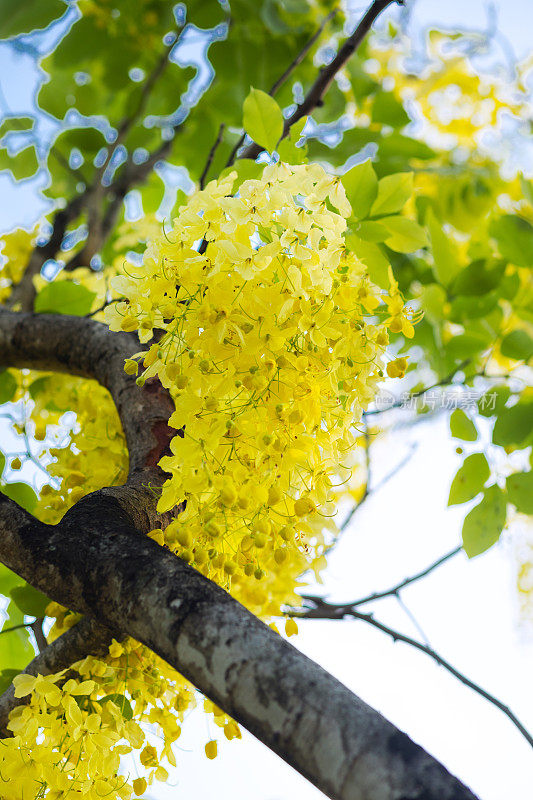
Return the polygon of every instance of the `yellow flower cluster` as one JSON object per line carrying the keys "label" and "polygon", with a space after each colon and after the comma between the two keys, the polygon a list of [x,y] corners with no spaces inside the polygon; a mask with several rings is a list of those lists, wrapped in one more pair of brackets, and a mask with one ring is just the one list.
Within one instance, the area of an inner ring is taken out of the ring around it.
{"label": "yellow flower cluster", "polygon": [[0,239],[1,253],[3,263],[0,267],[0,303],[4,303],[8,299],[13,285],[19,282],[26,268],[32,250],[34,245],[37,230],[28,231],[18,228],[10,233],[6,234]]}
{"label": "yellow flower cluster", "polygon": [[[173,396],[176,409],[169,422],[178,431],[171,443],[172,454],[159,463],[171,476],[164,485],[158,508],[164,511],[186,506],[165,531],[155,532],[153,536],[231,592],[256,613],[266,617],[279,614],[282,604],[294,602],[298,577],[308,568],[320,569],[327,543],[323,531],[335,532],[333,487],[350,476],[345,462],[354,446],[357,425],[383,374],[383,357],[388,341],[387,327],[411,337],[412,327],[404,312],[403,300],[392,277],[387,320],[378,321],[380,299],[362,263],[346,251],[343,236],[351,209],[339,178],[331,177],[319,165],[290,166],[280,163],[265,168],[261,179],[245,181],[234,195],[235,174],[211,184],[182,207],[171,232],[160,236],[146,250],[143,265],[111,281],[116,292],[126,300],[107,309],[107,320],[113,330],[138,330],[141,341],[150,343],[149,349],[126,363],[126,370],[135,375],[140,357],[145,368],[138,382],[157,377]],[[165,332],[154,337],[154,328]]]}
{"label": "yellow flower cluster", "polygon": [[[8,726],[14,737],[2,741],[0,752],[0,770],[3,800],[45,797],[49,800],[58,800],[69,795],[97,800],[105,796],[114,800],[128,800],[133,794],[142,794],[154,780],[166,780],[169,772],[160,764],[165,758],[171,766],[177,765],[171,747],[180,735],[184,711],[195,703],[191,686],[143,646],[130,640],[122,645],[114,641],[105,660],[88,657],[72,666],[70,674],[77,672],[80,679],[67,678],[66,671],[49,676],[19,675],[14,680],[16,698],[31,695],[29,704],[16,708],[11,714]],[[128,775],[119,774],[120,758],[136,751],[146,777],[130,781]],[[145,723],[162,741],[162,746],[155,747],[139,723]]]}
{"label": "yellow flower cluster", "polygon": [[[174,398],[176,409],[169,422],[177,431],[161,467],[170,474],[159,500],[160,511],[177,510],[168,528],[149,534],[220,584],[264,619],[279,614],[283,605],[299,601],[295,591],[302,573],[311,568],[318,574],[336,529],[333,517],[340,486],[350,481],[360,418],[382,378],[389,329],[412,337],[412,325],[392,273],[388,296],[380,297],[363,264],[346,251],[343,236],[351,210],[341,182],[316,165],[292,167],[280,163],[266,168],[260,180],[245,181],[233,195],[235,174],[211,184],[182,208],[171,233],[158,236],[147,249],[142,266],[112,280],[115,292],[126,299],[106,309],[111,329],[136,331],[149,348],[126,362],[125,371],[137,375],[141,358],[144,368],[138,382],[158,378]],[[176,765],[171,746],[179,736],[184,712],[196,703],[192,686],[146,648],[130,640],[112,645],[106,659],[87,658],[72,667],[79,681],[62,674],[45,677],[21,676],[15,680],[17,696],[31,695],[30,703],[12,712],[9,726],[14,735],[0,752],[0,774],[10,782],[6,800],[40,796],[58,800],[68,794],[120,800],[144,793],[153,780],[167,780],[163,761]],[[76,407],[77,425],[69,447],[52,451],[59,459],[51,471],[63,480],[58,493],[45,489],[39,515],[51,521],[90,490],[124,480],[128,459],[119,422],[108,395],[87,381],[41,377],[47,386],[33,385],[33,419],[65,424],[63,409]],[[203,706],[227,739],[240,738],[239,726],[207,699]],[[56,620],[48,638],[52,641],[80,618],[52,603],[47,612]],[[132,781],[119,774],[119,757],[137,750],[142,776]],[[217,756],[217,740],[212,738],[204,745],[207,759]],[[159,748],[146,735],[155,724],[164,744]],[[398,358],[388,372],[402,373],[406,360]],[[101,403],[110,409],[105,430],[101,427]],[[284,631],[289,636],[297,632],[295,621],[288,619]]]}

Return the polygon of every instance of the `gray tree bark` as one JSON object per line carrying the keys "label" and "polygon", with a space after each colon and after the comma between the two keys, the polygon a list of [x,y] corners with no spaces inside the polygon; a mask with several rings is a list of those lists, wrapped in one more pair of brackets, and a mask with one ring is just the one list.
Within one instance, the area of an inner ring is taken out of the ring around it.
{"label": "gray tree bark", "polygon": [[[220,588],[164,548],[142,534],[160,522],[147,480],[160,485],[162,477],[156,465],[172,434],[166,427],[171,401],[158,384],[139,386],[123,372],[123,359],[140,347],[131,336],[111,333],[103,325],[83,319],[49,315],[37,316],[0,311],[0,362],[6,366],[65,371],[98,379],[112,393],[123,424],[130,454],[130,472],[126,486],[103,489],[78,501],[55,527],[41,523],[9,499],[0,494],[0,560],[34,586],[62,604],[96,622],[92,635],[129,635],[145,644],[195,684],[201,691],[334,800],[475,800],[475,796],[434,758],[314,662],[295,649]],[[54,659],[43,655],[47,670],[52,671]],[[0,713],[10,706],[6,697],[0,700]],[[64,654],[62,668],[69,648],[54,644]]]}

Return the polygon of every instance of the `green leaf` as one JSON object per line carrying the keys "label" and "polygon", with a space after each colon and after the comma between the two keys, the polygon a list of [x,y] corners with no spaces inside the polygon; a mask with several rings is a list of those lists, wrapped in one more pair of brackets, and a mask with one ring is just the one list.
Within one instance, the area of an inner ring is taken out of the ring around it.
{"label": "green leaf", "polygon": [[450,490],[448,505],[462,504],[472,499],[482,490],[484,485],[490,476],[490,469],[485,455],[481,453],[475,453],[465,458],[464,462],[454,477]]}
{"label": "green leaf", "polygon": [[11,631],[5,630],[14,626],[21,625],[24,621],[24,616],[11,600],[6,609],[6,619],[2,625],[3,632],[0,632],[0,671],[9,670],[15,670],[18,672],[25,668],[34,655],[34,651],[26,628],[19,628]]}
{"label": "green leaf", "polygon": [[519,177],[520,183],[524,198],[533,206],[533,181],[525,178],[523,174],[520,174]]}
{"label": "green leaf", "polygon": [[0,27],[2,39],[44,28],[64,13],[66,5],[58,0],[2,0],[0,7]]}
{"label": "green leaf", "polygon": [[400,101],[396,97],[393,92],[380,91],[376,93],[371,113],[373,122],[385,124],[395,128],[401,128],[408,124],[411,120]]}
{"label": "green leaf", "polygon": [[283,133],[284,121],[282,112],[276,101],[268,94],[252,87],[243,105],[243,126],[248,135],[259,145],[270,152],[274,151]]}
{"label": "green leaf", "polygon": [[421,306],[430,322],[434,324],[438,324],[442,322],[442,310],[446,300],[446,292],[440,284],[434,283],[430,283],[422,287],[422,292],[420,298]]}
{"label": "green leaf", "polygon": [[10,595],[13,601],[23,614],[36,617],[44,617],[46,608],[51,601],[47,596],[29,584],[26,583],[22,585],[16,586],[10,591]]}
{"label": "green leaf", "polygon": [[102,705],[108,702],[114,703],[119,709],[123,717],[128,721],[132,719],[133,715],[133,711],[130,703],[126,697],[121,694],[114,693],[106,696],[97,701]]}
{"label": "green leaf", "polygon": [[384,242],[388,235],[387,229],[379,222],[371,220],[366,220],[354,224],[354,231],[358,236],[366,241],[379,243],[380,242]]}
{"label": "green leaf", "polygon": [[486,551],[499,540],[506,518],[506,500],[505,493],[495,483],[486,490],[480,503],[469,512],[464,521],[462,533],[464,550],[470,559]]}
{"label": "green leaf", "polygon": [[82,316],[89,313],[96,294],[90,291],[84,286],[69,280],[59,280],[47,284],[35,298],[35,313],[56,313]]}
{"label": "green leaf", "polygon": [[33,489],[28,484],[21,482],[7,483],[0,487],[0,493],[1,493],[18,503],[22,508],[31,513],[37,504],[37,496]]}
{"label": "green leaf", "polygon": [[517,329],[505,336],[502,341],[500,349],[503,356],[521,361],[528,361],[533,355],[533,340],[526,331]]}
{"label": "green leaf", "polygon": [[450,418],[450,428],[452,436],[467,441],[475,441],[478,435],[477,430],[475,425],[462,409],[458,408],[453,411],[453,412]]}
{"label": "green leaf", "polygon": [[450,339],[446,346],[446,351],[448,355],[456,361],[461,361],[478,356],[488,348],[491,342],[491,337],[478,332],[473,332],[468,334],[460,334]]}
{"label": "green leaf", "polygon": [[41,377],[36,379],[29,385],[28,390],[30,397],[34,400],[47,390],[50,382],[50,378],[46,376]]}
{"label": "green leaf", "polygon": [[303,130],[307,122],[306,116],[290,127],[289,135],[280,142],[276,148],[281,160],[291,164],[298,164],[307,163],[307,146],[305,143],[301,146],[297,146],[302,136]]}
{"label": "green leaf", "polygon": [[479,414],[485,417],[490,417],[501,412],[505,408],[505,404],[509,398],[510,394],[509,386],[503,386],[496,386],[488,390],[478,399],[478,408]]}
{"label": "green leaf", "polygon": [[429,229],[431,246],[434,262],[433,270],[436,278],[442,285],[447,286],[461,270],[461,266],[455,245],[446,234],[437,220],[431,208],[427,210],[426,221]]}
{"label": "green leaf", "polygon": [[12,400],[17,389],[17,379],[7,370],[0,371],[0,404],[8,402]]}
{"label": "green leaf", "polygon": [[367,268],[371,281],[383,289],[388,289],[390,285],[388,274],[389,262],[378,245],[373,243],[364,241],[354,234],[350,234],[347,238],[347,246],[363,263]]}
{"label": "green leaf", "polygon": [[533,471],[525,472],[515,473],[507,477],[506,484],[509,500],[517,509],[521,513],[533,515]]}
{"label": "green leaf", "polygon": [[423,247],[427,244],[427,237],[423,228],[415,221],[404,216],[388,216],[380,219],[380,224],[384,226],[390,235],[385,240],[385,244],[393,250],[399,252],[406,253],[410,253]]}
{"label": "green leaf", "polygon": [[34,175],[37,170],[39,165],[36,152],[34,145],[29,145],[14,155],[10,155],[5,148],[0,149],[0,170],[6,170],[10,171],[14,179],[17,181],[26,179]]}
{"label": "green leaf", "polygon": [[525,402],[523,401],[518,403],[510,408],[504,408],[498,416],[494,426],[492,440],[494,444],[506,447],[515,447],[526,446],[528,440],[533,432],[533,401]]}
{"label": "green leaf", "polygon": [[373,217],[393,214],[402,210],[404,206],[411,196],[413,189],[413,172],[401,172],[390,175],[388,175],[378,181],[378,191],[376,199],[371,208],[371,214]]}
{"label": "green leaf", "polygon": [[20,674],[20,669],[4,669],[0,671],[0,694],[7,690],[11,684],[15,676]]}
{"label": "green leaf", "polygon": [[24,131],[31,130],[35,123],[35,118],[27,116],[12,116],[4,119],[0,125],[0,139],[7,133],[15,131]]}
{"label": "green leaf", "polygon": [[389,162],[403,161],[404,163],[412,158],[426,160],[436,158],[436,152],[425,143],[395,132],[391,134],[383,137],[380,142],[378,152],[381,161],[384,159]]}
{"label": "green leaf", "polygon": [[378,179],[373,167],[370,158],[360,164],[356,165],[342,176],[342,182],[345,188],[346,194],[355,216],[360,219],[364,219],[369,213],[372,205],[377,197],[378,187]]}
{"label": "green leaf", "polygon": [[489,232],[497,241],[499,250],[502,256],[517,266],[531,267],[533,263],[533,226],[524,219],[513,215],[505,215],[497,219],[493,220],[489,228]]}
{"label": "green leaf", "polygon": [[503,276],[505,264],[500,262],[495,268],[488,269],[484,259],[474,261],[458,273],[451,288],[453,294],[469,296],[475,296],[484,295],[497,287]]}
{"label": "green leaf", "polygon": [[261,175],[265,165],[257,163],[252,159],[237,159],[232,166],[225,168],[220,175],[220,180],[233,171],[237,171],[237,178],[234,186],[234,190],[246,180],[253,179],[258,179]]}
{"label": "green leaf", "polygon": [[22,585],[25,582],[19,576],[3,564],[0,564],[0,593],[7,597],[9,596],[12,589],[16,586]]}

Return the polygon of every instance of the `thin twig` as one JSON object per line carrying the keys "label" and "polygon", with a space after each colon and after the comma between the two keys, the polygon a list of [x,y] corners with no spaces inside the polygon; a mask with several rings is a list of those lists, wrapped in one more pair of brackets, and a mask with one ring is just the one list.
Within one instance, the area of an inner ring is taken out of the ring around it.
{"label": "thin twig", "polygon": [[101,178],[112,158],[113,154],[117,148],[124,140],[141,115],[146,106],[153,88],[159,79],[164,73],[169,63],[169,57],[173,49],[179,41],[183,29],[181,26],[172,33],[173,39],[164,49],[150,74],[146,77],[137,103],[132,112],[121,121],[118,127],[117,136],[103,164],[100,166],[96,175],[95,184]]}
{"label": "thin twig", "polygon": [[103,304],[93,311],[88,313],[89,314],[83,315],[87,318],[90,318],[94,316],[104,310],[110,305],[114,303],[121,302],[125,299],[123,298],[117,298],[104,302]]}
{"label": "thin twig", "polygon": [[41,653],[48,647],[48,643],[44,634],[43,628],[43,624],[44,618],[37,618],[30,626],[34,634],[39,654]]}
{"label": "thin twig", "polygon": [[346,616],[363,621],[389,635],[395,642],[400,641],[426,654],[451,674],[458,680],[478,694],[504,713],[519,731],[531,747],[533,747],[533,737],[508,706],[458,670],[432,648],[394,629],[375,619],[372,614],[364,614],[352,608],[347,612],[343,612],[341,617],[337,616],[337,608],[320,599],[314,599],[316,607],[313,611],[312,619],[340,619]]}
{"label": "thin twig", "polygon": [[206,178],[210,168],[216,152],[222,140],[222,137],[225,126],[222,122],[219,127],[218,133],[216,138],[209,152],[207,160],[203,171],[200,177],[199,182],[200,189],[204,188]]}
{"label": "thin twig", "polygon": [[[354,31],[341,47],[333,60],[321,69],[317,78],[309,90],[301,104],[298,105],[292,115],[285,120],[283,133],[281,139],[285,138],[293,125],[323,103],[323,98],[336,75],[345,65],[358,48],[370,30],[374,22],[383,11],[394,2],[403,5],[403,0],[374,0],[365,13]],[[263,149],[255,143],[250,143],[240,157],[255,159]]]}
{"label": "thin twig", "polygon": [[22,623],[10,627],[8,628],[4,628],[0,631],[0,635],[14,631],[20,629],[30,627],[34,623]]}
{"label": "thin twig", "polygon": [[[406,578],[389,589],[380,592],[376,592],[351,602],[342,604],[334,604],[326,603],[327,606],[335,609],[338,614],[348,613],[355,608],[368,603],[391,596],[396,597],[403,589],[412,584],[425,577],[462,551],[462,546],[458,546],[444,555],[422,570],[410,577]],[[303,599],[316,603],[318,599],[323,602],[322,599],[311,595],[302,595]]]}

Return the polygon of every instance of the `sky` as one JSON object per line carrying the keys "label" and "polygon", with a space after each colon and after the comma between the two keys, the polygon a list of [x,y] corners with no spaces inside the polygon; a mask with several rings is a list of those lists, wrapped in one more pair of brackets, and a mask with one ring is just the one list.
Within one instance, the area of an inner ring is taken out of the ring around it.
{"label": "sky", "polygon": [[[529,746],[503,714],[423,655],[358,621],[300,623],[300,635],[290,640],[433,754],[484,800],[525,800],[532,796],[533,756]],[[346,601],[390,586],[428,565],[460,542],[461,523],[468,507],[446,508],[450,482],[461,462],[450,439],[444,416],[417,428],[403,427],[375,450],[376,482],[402,459],[414,443],[419,445],[407,465],[363,505],[330,558],[322,589],[333,600]],[[432,646],[462,672],[509,705],[529,729],[533,729],[533,635],[520,617],[516,589],[515,541],[520,537],[519,522],[494,549],[470,562],[462,553],[427,578],[407,588],[401,596]],[[207,762],[202,745],[219,731],[201,711],[191,713],[176,751],[178,763],[167,786],[156,785],[144,795],[150,800],[216,796],[217,800],[316,800],[323,795],[246,732],[242,741],[219,740],[219,758]],[[480,0],[419,0],[411,4],[410,33],[418,38],[426,26],[484,28],[490,16],[488,3]],[[500,0],[495,3],[502,56],[511,48],[520,59],[530,52],[533,23],[533,0]],[[11,111],[24,110],[31,102],[38,74],[28,56],[14,55],[0,43],[0,86]],[[40,213],[34,184],[30,181],[14,190],[0,173],[0,228],[4,230]],[[420,635],[408,614],[394,599],[386,599],[371,606],[377,618],[413,637]]]}

